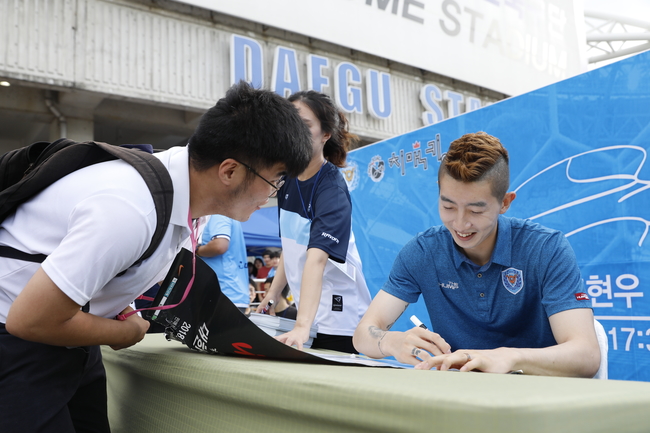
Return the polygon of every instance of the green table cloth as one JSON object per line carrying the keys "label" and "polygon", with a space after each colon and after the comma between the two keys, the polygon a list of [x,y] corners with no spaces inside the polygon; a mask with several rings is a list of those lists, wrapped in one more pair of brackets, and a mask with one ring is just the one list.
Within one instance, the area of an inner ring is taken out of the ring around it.
{"label": "green table cloth", "polygon": [[143,341],[128,349],[114,351],[107,347],[102,348],[108,379],[109,415],[113,432],[318,432],[462,432],[467,433],[518,432],[650,432],[650,383],[475,373],[445,372],[343,365],[322,365],[214,355],[195,352],[175,341],[166,341],[162,334],[148,334]]}

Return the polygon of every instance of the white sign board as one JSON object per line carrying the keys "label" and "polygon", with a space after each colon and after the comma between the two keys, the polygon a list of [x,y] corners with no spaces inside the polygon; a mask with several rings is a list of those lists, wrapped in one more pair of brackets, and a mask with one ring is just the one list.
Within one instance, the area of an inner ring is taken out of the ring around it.
{"label": "white sign board", "polygon": [[582,0],[230,0],[177,0],[182,2],[309,36],[447,76],[510,95],[520,94],[572,76],[585,70]]}

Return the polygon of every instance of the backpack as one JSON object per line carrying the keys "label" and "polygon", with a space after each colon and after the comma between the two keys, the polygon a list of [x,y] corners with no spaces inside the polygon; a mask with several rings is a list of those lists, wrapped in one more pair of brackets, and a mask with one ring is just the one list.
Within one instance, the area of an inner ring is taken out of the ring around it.
{"label": "backpack", "polygon": [[[77,142],[64,138],[51,142],[37,142],[25,147],[7,152],[0,157],[0,223],[16,211],[17,207],[56,181],[77,170],[97,163],[120,159],[132,165],[142,176],[152,195],[156,210],[157,223],[150,245],[140,258],[130,266],[137,265],[152,255],[164,237],[171,216],[173,199],[173,185],[169,173],[160,160],[153,155],[153,147],[149,145],[133,145],[115,146],[100,142]],[[7,246],[0,246],[0,256],[39,263],[45,260],[46,254],[29,254]],[[117,276],[124,274],[125,270]]]}

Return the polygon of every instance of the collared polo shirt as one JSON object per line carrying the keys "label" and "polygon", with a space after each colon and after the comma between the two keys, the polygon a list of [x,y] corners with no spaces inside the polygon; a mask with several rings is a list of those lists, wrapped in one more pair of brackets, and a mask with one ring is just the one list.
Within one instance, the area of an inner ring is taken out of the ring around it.
{"label": "collared polo shirt", "polygon": [[490,349],[500,347],[542,348],[556,344],[547,318],[559,312],[576,308],[590,308],[590,303],[579,295],[584,291],[581,276],[573,250],[562,233],[527,220],[505,217],[499,216],[495,248],[488,263],[480,267],[471,262],[457,246],[448,230],[443,226],[435,226],[419,234],[406,244],[396,258],[387,281],[381,289],[406,302],[415,303],[422,293],[434,331],[438,333],[452,346],[452,350],[463,349]]}

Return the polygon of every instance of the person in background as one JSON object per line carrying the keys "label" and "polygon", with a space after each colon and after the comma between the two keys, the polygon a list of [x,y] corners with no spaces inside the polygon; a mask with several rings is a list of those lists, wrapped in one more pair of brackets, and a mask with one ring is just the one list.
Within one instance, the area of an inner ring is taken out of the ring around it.
{"label": "person in background", "polygon": [[260,268],[264,267],[264,263],[262,259],[258,257],[256,257],[253,262],[254,270],[253,274],[252,274],[256,279]]}
{"label": "person in background", "polygon": [[[266,313],[268,314],[290,319],[295,320],[297,316],[297,309],[292,299],[291,293],[288,285],[285,285],[278,300],[277,304],[274,304],[272,309]],[[265,293],[269,291],[275,277],[268,277],[263,285]]]}
{"label": "person in background", "polygon": [[245,241],[241,223],[223,215],[211,215],[203,232],[202,244],[197,247],[196,254],[204,260],[214,271],[218,279],[221,290],[242,313],[246,313],[250,306],[248,282],[248,262]]}
{"label": "person in background", "polygon": [[[591,304],[584,288],[574,252],[563,234],[530,221],[503,216],[516,196],[509,191],[509,155],[498,139],[483,132],[464,135],[451,144],[438,172],[438,209],[443,225],[431,227],[408,242],[396,257],[387,281],[374,299],[354,334],[354,345],[363,354],[376,358],[393,356],[400,362],[416,365],[418,369],[456,369],[501,373],[517,371],[537,375],[593,377],[599,369],[600,355]],[[390,331],[391,327],[410,304],[416,302],[422,293],[433,329],[413,328],[405,332]]]}
{"label": "person in background", "polygon": [[267,277],[274,277],[277,270],[277,268],[279,264],[281,253],[280,251],[272,251],[270,255],[270,259],[271,269],[267,275]]}
{"label": "person in background", "polygon": [[285,286],[289,284],[298,309],[296,323],[292,331],[276,337],[279,341],[301,348],[309,338],[311,325],[315,324],[319,330],[311,347],[328,349],[351,353],[357,352],[352,343],[353,332],[368,306],[371,298],[362,271],[362,266],[351,227],[352,205],[347,185],[338,168],[344,166],[348,148],[356,138],[347,130],[347,120],[327,95],[312,90],[294,94],[288,98],[297,108],[312,134],[313,155],[308,168],[297,177],[288,177],[278,195],[279,222],[282,245],[282,256],[271,287],[258,310],[262,310],[271,299],[276,305]]}
{"label": "person in background", "polygon": [[169,172],[174,194],[170,221],[162,241],[154,253],[137,266],[131,266],[149,246],[156,224],[156,209],[149,189],[136,169],[121,160],[108,161],[78,170],[60,179],[17,208],[15,214],[0,223],[0,245],[47,257],[41,264],[3,257],[0,263],[0,432],[62,432],[81,431],[108,432],[106,378],[99,345],[107,345],[116,350],[132,346],[144,338],[150,323],[136,314],[115,321],[116,316],[130,313],[129,303],[164,277],[177,254],[198,229],[195,222],[204,215],[221,214],[240,221],[246,220],[275,194],[285,174],[296,176],[308,166],[311,154],[311,135],[293,105],[273,92],[255,89],[241,81],[203,115],[187,146],[177,147],[155,154]]}
{"label": "person in background", "polygon": [[269,273],[272,269],[272,263],[271,256],[273,252],[269,249],[267,249],[263,252],[262,259],[263,257],[264,266],[260,267],[257,272],[256,278],[263,279],[267,278]]}
{"label": "person in background", "polygon": [[257,285],[255,283],[252,279],[249,279],[248,285],[249,291],[249,304],[250,308],[246,311],[246,315],[250,314],[253,304],[257,302],[256,299],[257,295],[256,293],[257,289]]}

